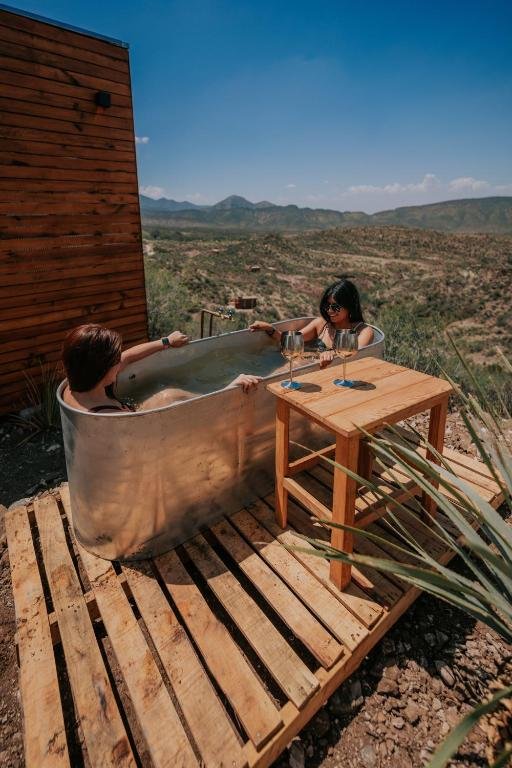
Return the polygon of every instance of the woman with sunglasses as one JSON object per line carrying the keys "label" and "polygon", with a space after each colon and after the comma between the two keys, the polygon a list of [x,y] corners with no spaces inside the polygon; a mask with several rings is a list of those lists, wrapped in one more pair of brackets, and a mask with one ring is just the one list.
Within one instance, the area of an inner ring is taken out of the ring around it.
{"label": "woman with sunglasses", "polygon": [[[359,348],[367,346],[373,341],[374,335],[373,328],[365,324],[360,304],[359,293],[354,283],[347,279],[341,279],[326,288],[320,302],[320,316],[309,322],[300,330],[306,343],[316,340],[321,351],[320,358],[320,366],[324,367],[330,364],[334,358],[333,345],[336,330],[343,329],[350,329],[358,335],[358,344]],[[250,331],[264,331],[279,342],[281,335],[280,331],[268,322],[262,321],[256,321],[250,325]]]}

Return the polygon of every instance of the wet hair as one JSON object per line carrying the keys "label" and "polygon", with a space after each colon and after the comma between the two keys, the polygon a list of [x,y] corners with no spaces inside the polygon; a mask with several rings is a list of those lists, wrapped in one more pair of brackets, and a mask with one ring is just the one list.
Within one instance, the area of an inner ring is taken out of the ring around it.
{"label": "wet hair", "polygon": [[66,334],[62,350],[62,359],[70,390],[78,392],[86,392],[92,389],[101,381],[111,368],[119,363],[121,359],[122,339],[121,334],[96,324],[84,324],[73,329]]}
{"label": "wet hair", "polygon": [[322,316],[328,323],[332,322],[327,310],[330,296],[337,303],[348,311],[350,322],[364,322],[364,320],[360,304],[360,300],[358,291],[354,283],[347,279],[342,279],[327,287],[322,296],[320,303],[320,312]]}

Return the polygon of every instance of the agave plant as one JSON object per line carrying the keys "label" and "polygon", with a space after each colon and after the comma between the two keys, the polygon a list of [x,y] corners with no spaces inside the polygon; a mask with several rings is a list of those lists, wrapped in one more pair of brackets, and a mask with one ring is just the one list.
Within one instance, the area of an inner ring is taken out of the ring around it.
{"label": "agave plant", "polygon": [[[365,435],[377,464],[393,474],[393,482],[405,489],[403,475],[412,480],[428,495],[434,498],[442,515],[433,517],[420,505],[423,520],[419,522],[429,534],[462,559],[470,573],[470,578],[438,562],[403,523],[413,514],[418,525],[418,516],[404,504],[397,503],[379,486],[324,457],[325,461],[336,467],[389,503],[388,512],[383,520],[400,543],[392,546],[408,555],[406,562],[341,552],[322,540],[306,538],[318,556],[362,566],[367,566],[397,575],[403,580],[463,610],[495,631],[508,643],[512,643],[512,528],[494,508],[476,492],[436,450],[415,431],[413,442],[403,438],[403,431],[391,428],[382,435]],[[512,440],[505,430],[503,418],[510,419],[503,403],[500,414],[486,402],[485,394],[474,377],[475,395],[466,395],[451,381],[461,401],[461,415],[481,458],[501,490],[507,515],[512,513]],[[500,707],[503,701],[512,696],[512,685],[500,690],[468,714],[449,735],[430,762],[430,768],[441,768],[448,763],[478,719]],[[378,543],[384,540],[373,532],[322,521],[326,526],[343,528]],[[507,744],[494,763],[493,768],[507,765],[512,754],[512,744]],[[512,373],[510,363],[498,352],[507,370]],[[427,448],[439,463],[426,459]],[[400,518],[393,510],[400,512]]]}
{"label": "agave plant", "polygon": [[37,434],[60,426],[59,408],[56,394],[61,375],[58,367],[41,363],[41,374],[37,378],[26,373],[25,407],[28,415],[16,415],[12,417],[16,424],[28,432],[27,436],[20,442],[23,443],[29,440]]}

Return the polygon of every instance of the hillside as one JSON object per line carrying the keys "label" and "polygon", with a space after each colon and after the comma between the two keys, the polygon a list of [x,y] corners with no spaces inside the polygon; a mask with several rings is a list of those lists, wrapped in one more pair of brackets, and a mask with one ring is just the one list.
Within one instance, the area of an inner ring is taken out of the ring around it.
{"label": "hillside", "polygon": [[507,383],[495,364],[497,344],[512,360],[512,236],[451,234],[386,226],[349,228],[287,235],[269,234],[231,235],[180,231],[145,240],[146,281],[151,335],[157,337],[177,327],[196,338],[199,331],[200,310],[226,304],[238,296],[255,296],[258,303],[254,311],[238,311],[233,321],[215,321],[215,331],[246,327],[254,319],[276,320],[318,312],[318,300],[325,286],[341,275],[353,277],[360,289],[367,318],[385,330],[387,336],[386,349],[388,358],[415,368],[439,374],[438,363],[461,380],[465,375],[458,365],[445,332],[448,328],[484,380],[490,383],[495,375],[501,380],[512,408],[512,382]]}
{"label": "hillside", "polygon": [[192,203],[174,201],[163,198],[156,201],[141,195],[141,210],[145,227],[165,227],[181,229],[195,229],[235,231],[271,231],[292,232],[339,227],[370,226],[402,226],[452,232],[479,232],[512,233],[512,197],[495,197],[446,201],[427,205],[403,207],[379,212],[371,215],[360,212],[343,212],[327,209],[300,208],[295,205],[278,206],[266,201],[253,203],[240,196],[233,195],[212,206],[198,206]]}

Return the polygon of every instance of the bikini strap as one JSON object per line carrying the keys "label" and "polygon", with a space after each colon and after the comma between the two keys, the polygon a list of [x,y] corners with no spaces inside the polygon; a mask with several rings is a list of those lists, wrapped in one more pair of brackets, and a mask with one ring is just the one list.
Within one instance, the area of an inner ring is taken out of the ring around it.
{"label": "bikini strap", "polygon": [[365,325],[364,321],[360,321],[353,327],[352,331],[355,332],[357,332],[360,328],[365,326],[366,324]]}

